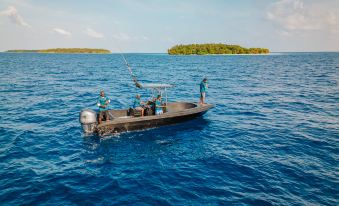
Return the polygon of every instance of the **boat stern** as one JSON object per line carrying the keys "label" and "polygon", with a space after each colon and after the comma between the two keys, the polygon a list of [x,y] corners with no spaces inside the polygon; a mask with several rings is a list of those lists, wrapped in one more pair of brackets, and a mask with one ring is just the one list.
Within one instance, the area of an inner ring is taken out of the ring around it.
{"label": "boat stern", "polygon": [[79,120],[81,124],[82,128],[84,132],[90,134],[95,132],[97,128],[97,113],[94,111],[90,109],[85,109],[81,111],[79,115]]}

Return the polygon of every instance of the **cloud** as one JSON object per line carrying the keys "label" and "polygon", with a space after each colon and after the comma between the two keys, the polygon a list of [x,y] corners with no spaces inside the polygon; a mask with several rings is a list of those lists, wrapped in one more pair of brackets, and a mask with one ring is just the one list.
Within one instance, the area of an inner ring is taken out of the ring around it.
{"label": "cloud", "polygon": [[131,41],[144,40],[148,40],[150,39],[146,36],[131,36],[125,33],[120,33],[113,35],[113,38],[117,40],[126,41]]}
{"label": "cloud", "polygon": [[31,28],[31,26],[23,20],[23,19],[20,15],[15,7],[11,6],[10,6],[5,10],[0,12],[0,15],[2,15],[6,16],[14,23],[20,26],[27,27],[27,28]]}
{"label": "cloud", "polygon": [[120,33],[113,35],[113,38],[119,40],[129,40],[132,38],[130,36],[124,33]]}
{"label": "cloud", "polygon": [[91,37],[96,38],[103,38],[104,36],[103,34],[96,31],[90,28],[86,28],[85,30],[85,34],[86,34]]}
{"label": "cloud", "polygon": [[338,12],[334,10],[331,11],[331,7],[324,4],[320,6],[307,2],[309,4],[305,5],[303,0],[279,0],[269,6],[267,13],[267,19],[271,21],[283,30],[282,34],[289,34],[292,32],[304,31],[317,30],[334,30],[338,27],[337,22],[338,16]]}
{"label": "cloud", "polygon": [[71,36],[71,32],[65,30],[60,28],[54,28],[53,31],[59,34],[67,36]]}

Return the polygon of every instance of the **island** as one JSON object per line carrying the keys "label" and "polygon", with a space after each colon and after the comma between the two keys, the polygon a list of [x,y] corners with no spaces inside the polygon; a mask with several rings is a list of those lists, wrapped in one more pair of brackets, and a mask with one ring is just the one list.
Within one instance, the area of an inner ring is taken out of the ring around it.
{"label": "island", "polygon": [[77,53],[77,54],[81,53],[92,54],[110,54],[111,52],[110,50],[102,49],[83,48],[52,48],[52,49],[34,50],[8,50],[5,52],[12,53]]}
{"label": "island", "polygon": [[181,45],[183,44],[173,46],[172,48],[168,49],[168,54],[171,55],[211,55],[230,54],[267,54],[270,52],[269,49],[265,48],[245,48],[238,45],[230,45],[224,44],[218,43],[220,44],[195,44]]}

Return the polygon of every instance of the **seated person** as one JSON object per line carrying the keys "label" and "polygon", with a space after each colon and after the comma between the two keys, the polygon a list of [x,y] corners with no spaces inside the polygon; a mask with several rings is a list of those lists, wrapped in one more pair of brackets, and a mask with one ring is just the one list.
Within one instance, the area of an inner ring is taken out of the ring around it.
{"label": "seated person", "polygon": [[163,108],[166,106],[162,106],[161,95],[158,95],[156,100],[155,101],[155,114],[158,115],[163,114]]}
{"label": "seated person", "polygon": [[140,99],[141,97],[138,93],[135,97],[133,104],[133,107],[132,108],[136,110],[141,111],[141,116],[144,116],[144,108],[141,106],[145,103],[143,101],[142,103]]}
{"label": "seated person", "polygon": [[155,104],[156,98],[151,98],[153,99],[150,99],[141,106],[144,108],[144,116],[148,116],[156,114],[155,113]]}

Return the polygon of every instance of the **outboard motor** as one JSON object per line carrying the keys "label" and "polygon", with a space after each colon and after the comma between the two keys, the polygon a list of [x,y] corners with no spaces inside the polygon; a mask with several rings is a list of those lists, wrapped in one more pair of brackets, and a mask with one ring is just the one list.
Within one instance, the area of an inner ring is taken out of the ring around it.
{"label": "outboard motor", "polygon": [[95,132],[95,131],[97,124],[97,113],[94,111],[90,109],[85,109],[81,111],[79,116],[79,120],[85,133],[91,133]]}

